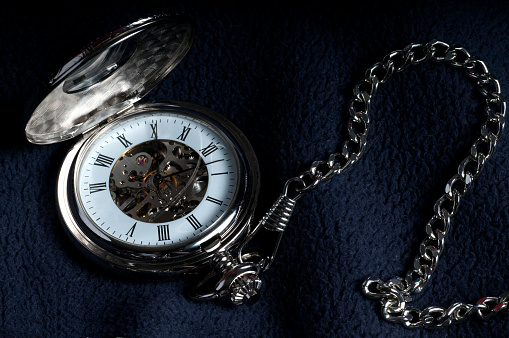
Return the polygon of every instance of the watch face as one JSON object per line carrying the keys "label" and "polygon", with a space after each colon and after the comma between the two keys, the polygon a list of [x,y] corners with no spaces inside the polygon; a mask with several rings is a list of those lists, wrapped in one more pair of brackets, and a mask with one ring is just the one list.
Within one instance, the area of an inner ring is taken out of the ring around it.
{"label": "watch face", "polygon": [[152,109],[131,114],[111,122],[87,141],[77,158],[74,182],[77,204],[90,229],[115,244],[139,251],[160,251],[168,248],[182,246],[200,239],[212,232],[217,232],[231,214],[230,210],[239,191],[240,179],[239,159],[235,146],[217,124],[196,114],[187,114],[177,111]]}

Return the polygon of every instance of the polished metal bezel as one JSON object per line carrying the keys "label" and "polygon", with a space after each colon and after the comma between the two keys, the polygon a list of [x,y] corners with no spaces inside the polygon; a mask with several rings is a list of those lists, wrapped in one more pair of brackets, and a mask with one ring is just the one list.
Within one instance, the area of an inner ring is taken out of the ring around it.
{"label": "polished metal bezel", "polygon": [[58,198],[59,208],[65,228],[70,236],[83,251],[95,260],[117,268],[141,272],[164,272],[188,270],[196,267],[218,251],[230,248],[237,243],[250,231],[251,221],[259,189],[259,171],[255,154],[246,137],[230,122],[221,116],[206,108],[188,103],[164,102],[152,102],[134,106],[119,119],[137,114],[160,111],[167,111],[200,119],[214,126],[231,144],[237,155],[239,170],[239,185],[238,190],[230,207],[220,219],[221,222],[188,243],[166,247],[163,251],[145,250],[129,248],[125,245],[120,245],[106,236],[91,223],[81,209],[75,190],[75,176],[79,163],[81,154],[84,154],[96,135],[117,122],[117,119],[92,132],[81,140],[70,150],[63,163],[58,182]]}

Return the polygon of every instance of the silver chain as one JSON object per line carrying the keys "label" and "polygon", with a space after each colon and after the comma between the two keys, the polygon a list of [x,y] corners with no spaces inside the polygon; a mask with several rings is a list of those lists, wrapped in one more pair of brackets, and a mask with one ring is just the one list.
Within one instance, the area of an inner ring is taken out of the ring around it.
{"label": "silver chain", "polygon": [[[386,282],[374,277],[368,278],[363,284],[363,292],[367,297],[381,300],[383,318],[392,322],[399,322],[408,327],[444,327],[463,320],[473,314],[481,318],[488,318],[499,312],[509,313],[509,292],[502,293],[499,297],[484,297],[475,304],[456,303],[446,309],[432,306],[422,310],[408,307],[412,294],[421,292],[430,279],[437,266],[439,258],[443,251],[445,238],[449,232],[452,217],[456,215],[460,202],[470,188],[472,183],[479,175],[486,162],[493,154],[497,141],[502,136],[506,106],[503,99],[499,82],[488,70],[484,62],[471,55],[464,48],[433,40],[426,44],[410,44],[402,50],[392,51],[380,62],[375,64],[366,71],[364,78],[354,86],[354,95],[348,105],[350,117],[347,127],[349,138],[342,145],[341,152],[331,154],[327,160],[313,162],[309,169],[287,181],[284,192],[273,207],[262,223],[267,230],[283,232],[295,203],[302,195],[316,187],[319,183],[348,170],[362,155],[366,149],[371,101],[376,94],[379,85],[384,83],[395,73],[403,71],[410,66],[430,61],[443,62],[465,71],[468,77],[476,81],[478,89],[485,101],[484,109],[486,120],[481,128],[481,135],[470,148],[470,154],[460,162],[457,173],[447,182],[444,193],[434,204],[434,214],[426,225],[426,238],[420,243],[419,253],[414,260],[413,268],[403,277],[395,277]],[[283,213],[286,217],[273,217]],[[290,209],[288,201],[292,202]]]}

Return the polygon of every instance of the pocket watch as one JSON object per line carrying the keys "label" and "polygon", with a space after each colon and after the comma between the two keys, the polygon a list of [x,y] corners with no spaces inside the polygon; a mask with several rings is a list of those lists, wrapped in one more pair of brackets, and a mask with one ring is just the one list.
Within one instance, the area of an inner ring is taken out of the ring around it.
{"label": "pocket watch", "polygon": [[65,157],[59,174],[57,190],[58,209],[66,232],[79,249],[95,261],[114,270],[144,274],[170,275],[203,269],[215,262],[237,271],[226,279],[208,277],[193,293],[195,299],[217,298],[226,295],[237,283],[252,288],[236,298],[238,304],[256,294],[261,283],[257,277],[260,262],[248,263],[246,258],[234,259],[230,253],[255,232],[252,221],[259,191],[259,170],[255,153],[243,133],[228,120],[207,108],[189,103],[167,101],[140,103],[141,99],[179,63],[191,47],[195,34],[194,24],[186,17],[181,15],[159,15],[140,20],[124,27],[97,41],[66,64],[53,79],[48,94],[32,113],[25,130],[28,141],[37,144],[49,144],[75,138],[76,142]]}
{"label": "pocket watch", "polygon": [[[464,71],[475,82],[484,102],[485,121],[467,156],[459,164],[457,173],[447,182],[444,193],[434,205],[434,215],[426,225],[426,234],[412,268],[404,277],[395,277],[386,282],[376,277],[368,277],[361,287],[365,297],[380,300],[382,317],[388,321],[402,323],[407,327],[442,327],[462,321],[474,314],[483,319],[509,311],[509,291],[494,297],[484,297],[475,304],[455,303],[448,308],[432,307],[421,310],[408,306],[414,295],[424,289],[436,268],[453,216],[457,214],[460,202],[493,153],[504,128],[506,105],[499,82],[488,70],[486,64],[460,47],[434,40],[424,44],[414,43],[393,52],[367,70],[364,78],[355,85],[349,105],[348,138],[343,142],[340,152],[331,154],[327,159],[313,162],[308,170],[287,180],[281,195],[257,224],[252,221],[259,191],[260,177],[256,156],[246,137],[232,123],[209,109],[189,103],[167,101],[141,103],[141,99],[179,63],[190,48],[195,35],[195,28],[187,17],[178,15],[161,15],[143,19],[117,30],[89,47],[65,65],[52,80],[49,93],[33,112],[25,131],[29,141],[38,144],[48,144],[73,138],[78,139],[65,157],[58,179],[57,192],[58,208],[66,231],[73,242],[88,256],[98,263],[118,271],[152,275],[168,275],[192,273],[201,277],[190,290],[190,296],[195,300],[228,299],[236,306],[256,299],[261,287],[260,277],[271,265],[296,203],[303,195],[331,177],[348,171],[361,157],[366,149],[371,103],[379,87],[394,74],[427,61],[442,62]],[[245,253],[246,244],[258,233],[264,244],[257,251]]]}

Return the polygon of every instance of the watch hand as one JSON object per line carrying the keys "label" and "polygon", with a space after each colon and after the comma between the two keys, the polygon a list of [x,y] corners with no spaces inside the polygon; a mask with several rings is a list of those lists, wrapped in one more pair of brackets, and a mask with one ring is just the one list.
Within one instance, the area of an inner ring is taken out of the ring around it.
{"label": "watch hand", "polygon": [[151,189],[146,196],[142,197],[141,193],[136,195],[131,196],[126,200],[125,200],[123,204],[118,206],[122,211],[135,215],[151,201],[154,197],[158,197],[156,192]]}
{"label": "watch hand", "polygon": [[157,121],[155,125],[154,138],[156,154],[156,170],[157,174],[160,174],[160,163],[159,158],[160,154],[159,149],[158,135],[157,130]]}
{"label": "watch hand", "polygon": [[158,193],[160,189],[160,184],[163,180],[163,178],[161,175],[161,165],[163,157],[160,151],[160,143],[158,139],[158,136],[157,123],[156,121],[154,132],[155,149],[156,153],[155,155],[156,167],[156,175],[154,176],[156,189]]}
{"label": "watch hand", "polygon": [[[173,175],[183,173],[181,172],[192,170],[194,169],[194,171],[185,185],[177,194],[177,195],[173,197],[171,201],[157,212],[154,216],[154,218],[158,216],[179,201],[182,195],[186,192],[188,188],[194,181],[199,171],[205,164],[200,166],[196,165],[195,167],[184,170],[177,173],[175,173],[165,176],[166,177]],[[201,157],[198,162],[198,163],[202,161]]]}
{"label": "watch hand", "polygon": [[[167,175],[160,177],[163,179],[173,176],[178,175],[184,172],[192,170],[198,167],[198,165],[195,166],[187,169],[186,169],[173,173],[171,173]],[[200,169],[210,164],[217,162],[222,161],[222,159],[220,160],[216,160],[211,162],[205,163],[201,164],[198,169]],[[201,162],[201,159],[200,160]]]}

